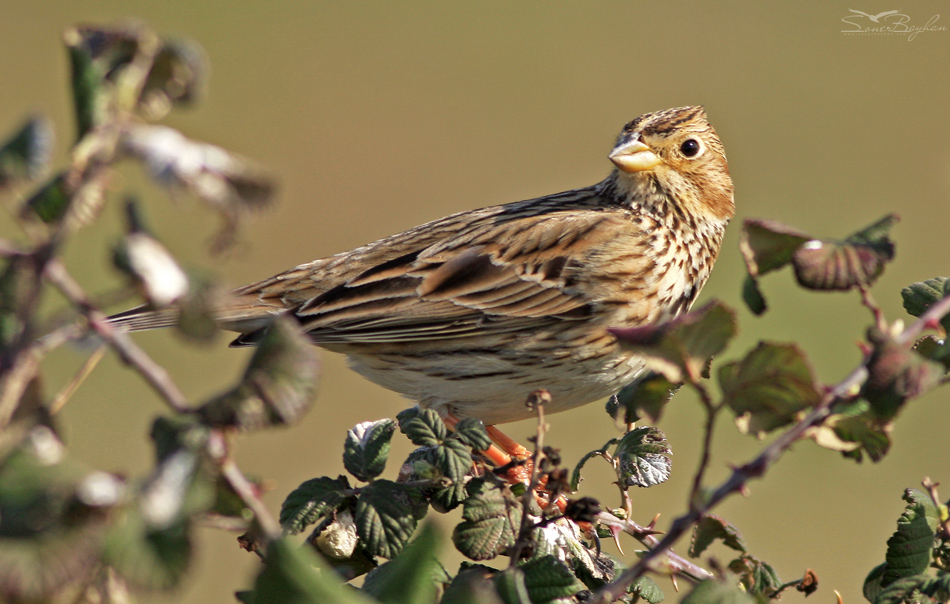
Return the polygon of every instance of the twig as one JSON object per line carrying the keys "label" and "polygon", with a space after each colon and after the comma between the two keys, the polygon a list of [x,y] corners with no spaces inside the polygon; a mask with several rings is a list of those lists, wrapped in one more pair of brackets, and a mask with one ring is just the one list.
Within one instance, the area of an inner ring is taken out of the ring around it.
{"label": "twig", "polygon": [[186,398],[163,367],[151,359],[125,332],[114,329],[103,313],[90,304],[88,298],[77,282],[71,277],[58,259],[52,259],[46,264],[45,277],[71,301],[87,319],[91,328],[116,351],[122,361],[134,367],[173,410],[180,412],[189,412],[190,408]]}
{"label": "twig", "polygon": [[[603,604],[614,601],[624,593],[629,585],[649,568],[653,559],[665,552],[702,517],[729,495],[744,490],[747,482],[752,479],[761,477],[782,455],[793,444],[804,436],[810,428],[821,423],[828,416],[833,405],[841,400],[851,398],[868,377],[867,363],[870,356],[866,356],[860,365],[834,387],[826,392],[821,401],[805,417],[782,434],[766,447],[751,461],[733,469],[731,476],[707,496],[701,506],[691,507],[689,511],[676,519],[665,536],[654,547],[643,553],[637,563],[623,572],[616,580],[600,589],[591,602]],[[897,343],[904,346],[910,346],[924,330],[950,312],[950,297],[946,297],[934,304],[916,321],[894,338]]]}
{"label": "twig", "polygon": [[922,482],[922,486],[926,489],[932,500],[938,512],[940,520],[939,525],[940,529],[936,534],[941,538],[945,540],[950,539],[950,517],[947,516],[946,507],[941,501],[937,489],[940,483],[934,483],[928,475]]}
{"label": "twig", "polygon": [[698,393],[706,412],[706,419],[702,451],[699,465],[694,477],[689,500],[690,508],[701,506],[700,498],[703,480],[711,458],[712,441],[715,425],[715,421],[722,406],[714,403],[711,396],[703,383],[699,381],[691,381],[691,385]]}
{"label": "twig", "polygon": [[224,437],[220,431],[213,430],[208,445],[208,449],[212,456],[216,459],[223,477],[243,502],[253,513],[265,541],[269,542],[280,537],[282,533],[280,525],[267,508],[259,496],[254,486],[244,475],[230,456],[228,452]]}
{"label": "twig", "polygon": [[106,346],[100,344],[87,358],[76,374],[64,388],[58,393],[49,406],[49,412],[53,415],[57,414],[73,395],[79,387],[91,373],[103,357],[106,350]]}
{"label": "twig", "polygon": [[538,423],[531,460],[531,475],[526,491],[522,496],[523,500],[521,519],[518,536],[510,553],[510,566],[516,566],[521,559],[521,554],[534,527],[529,512],[536,490],[539,485],[539,467],[545,456],[543,449],[543,438],[547,428],[545,423],[543,407],[545,403],[550,402],[552,396],[545,390],[539,390],[529,396],[528,405],[533,407],[537,413]]}

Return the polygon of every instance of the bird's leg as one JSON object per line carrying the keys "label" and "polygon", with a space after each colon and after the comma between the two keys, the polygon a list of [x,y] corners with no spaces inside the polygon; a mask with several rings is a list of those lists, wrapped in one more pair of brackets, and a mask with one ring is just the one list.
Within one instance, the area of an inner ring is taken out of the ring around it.
{"label": "bird's leg", "polygon": [[[531,473],[530,462],[531,452],[494,426],[486,426],[490,439],[495,443],[485,450],[479,453],[497,468],[507,468],[505,478],[511,483],[527,483],[530,479]],[[454,429],[460,420],[452,414],[447,414],[443,419],[449,428]]]}

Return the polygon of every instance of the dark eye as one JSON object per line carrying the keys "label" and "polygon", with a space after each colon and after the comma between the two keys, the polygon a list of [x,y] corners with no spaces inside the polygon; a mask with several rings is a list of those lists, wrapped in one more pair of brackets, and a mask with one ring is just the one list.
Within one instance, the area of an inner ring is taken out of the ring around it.
{"label": "dark eye", "polygon": [[683,142],[680,149],[684,156],[688,157],[692,157],[696,156],[699,152],[701,148],[700,143],[695,139],[690,138]]}

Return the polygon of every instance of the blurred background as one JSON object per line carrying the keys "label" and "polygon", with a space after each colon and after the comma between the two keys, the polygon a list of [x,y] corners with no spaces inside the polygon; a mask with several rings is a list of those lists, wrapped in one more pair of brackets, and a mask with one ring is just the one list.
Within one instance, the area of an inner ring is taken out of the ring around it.
{"label": "blurred background", "polygon": [[[249,156],[269,167],[280,179],[280,204],[244,229],[240,246],[226,257],[211,259],[207,252],[215,218],[195,202],[172,203],[132,168],[113,184],[114,193],[138,192],[154,230],[188,267],[204,267],[230,286],[253,281],[311,259],[339,252],[455,211],[534,197],[594,183],[610,170],[607,154],[621,125],[644,112],[702,103],[725,145],[736,187],[738,214],[702,299],[720,298],[738,310],[741,335],[725,358],[737,358],[761,339],[800,342],[821,380],[832,384],[845,376],[861,357],[856,346],[871,318],[854,293],[816,295],[796,289],[788,272],[766,277],[763,288],[772,308],[762,319],[751,316],[738,298],[744,270],[737,247],[740,220],[756,216],[781,220],[817,235],[844,236],[891,212],[899,213],[897,257],[873,291],[890,320],[904,317],[899,290],[911,282],[948,274],[950,207],[950,30],[907,35],[848,35],[851,7],[873,14],[899,7],[916,24],[950,25],[946,2],[719,3],[531,2],[446,3],[53,0],[5,3],[0,31],[0,131],[11,132],[28,114],[43,113],[56,122],[60,166],[74,134],[62,31],[72,24],[140,17],[162,34],[191,37],[205,47],[214,70],[203,103],[164,121],[189,135]],[[882,462],[857,465],[809,442],[798,443],[764,479],[716,511],[740,527],[752,553],[772,563],[786,582],[812,567],[820,579],[819,600],[830,601],[836,588],[848,603],[859,602],[866,572],[884,560],[885,544],[902,509],[901,492],[929,475],[950,495],[950,392],[945,389],[910,404],[896,424],[893,449]],[[307,478],[342,473],[341,448],[346,429],[362,421],[394,416],[407,402],[349,372],[340,356],[325,354],[320,397],[302,425],[241,438],[238,458],[244,471],[268,480],[267,504],[276,512],[286,493]],[[95,467],[139,477],[152,466],[149,424],[165,408],[142,382],[109,357],[63,411],[60,425],[74,456]],[[660,529],[682,511],[697,458],[701,416],[697,402],[687,394],[676,396],[660,424],[674,447],[674,474],[669,484],[633,493],[636,520],[644,524],[661,512]],[[148,333],[136,337],[197,403],[234,383],[250,353],[226,348],[225,338],[208,347],[183,346],[173,333]],[[259,561],[238,548],[233,535],[208,529],[200,533],[197,565],[177,593],[146,597],[146,601],[231,602],[234,590],[248,587]],[[91,291],[107,290],[119,277],[102,268],[121,231],[121,207],[113,202],[101,223],[77,236],[68,249],[69,266]],[[567,465],[618,433],[599,403],[550,417],[549,443],[559,447]],[[764,444],[739,435],[725,415],[716,436],[710,481],[725,478],[729,466],[749,460]],[[593,460],[581,492],[612,506],[620,503],[607,471]],[[84,358],[79,351],[63,351],[50,367],[50,391],[67,380]],[[529,421],[505,429],[520,440],[534,431]],[[659,581],[671,602],[678,600],[667,580]],[[637,544],[624,542],[628,562]]]}

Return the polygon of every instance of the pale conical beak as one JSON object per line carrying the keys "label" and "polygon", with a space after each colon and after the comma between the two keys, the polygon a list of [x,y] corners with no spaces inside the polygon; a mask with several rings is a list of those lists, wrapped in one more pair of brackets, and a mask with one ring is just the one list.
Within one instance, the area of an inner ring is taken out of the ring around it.
{"label": "pale conical beak", "polygon": [[622,171],[629,173],[650,170],[659,164],[661,160],[649,147],[637,137],[630,141],[617,146],[608,156],[611,161]]}

